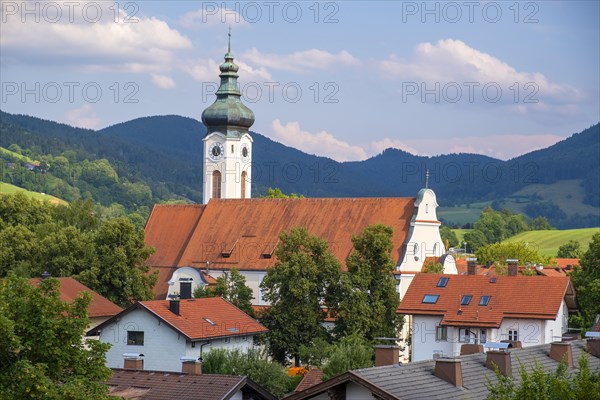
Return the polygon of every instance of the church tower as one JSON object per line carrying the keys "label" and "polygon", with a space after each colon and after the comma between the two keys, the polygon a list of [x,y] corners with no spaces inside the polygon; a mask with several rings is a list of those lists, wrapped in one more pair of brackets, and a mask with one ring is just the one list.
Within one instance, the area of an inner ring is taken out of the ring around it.
{"label": "church tower", "polygon": [[203,198],[205,205],[212,198],[225,198],[238,199],[251,197],[251,172],[252,140],[248,130],[254,123],[254,113],[241,102],[241,94],[238,88],[237,80],[239,67],[234,63],[234,59],[231,49],[231,32],[229,32],[228,50],[224,57],[225,61],[220,66],[220,86],[216,93],[216,101],[202,112],[202,121],[207,128],[207,133],[203,140],[204,144],[203,152],[204,168]]}

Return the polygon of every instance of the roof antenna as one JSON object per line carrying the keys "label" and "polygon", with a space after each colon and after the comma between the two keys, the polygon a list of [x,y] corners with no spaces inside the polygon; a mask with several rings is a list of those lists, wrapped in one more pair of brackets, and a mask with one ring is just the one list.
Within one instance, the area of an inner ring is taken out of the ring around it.
{"label": "roof antenna", "polygon": [[426,189],[428,189],[429,175],[429,171],[427,168],[426,173]]}

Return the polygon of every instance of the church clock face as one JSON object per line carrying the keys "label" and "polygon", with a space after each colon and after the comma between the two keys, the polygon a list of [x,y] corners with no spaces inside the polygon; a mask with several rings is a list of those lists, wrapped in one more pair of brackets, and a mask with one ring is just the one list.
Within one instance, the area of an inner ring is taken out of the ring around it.
{"label": "church clock face", "polygon": [[250,150],[248,145],[247,144],[243,144],[241,147],[241,150],[240,150],[243,161],[248,161],[250,157]]}
{"label": "church clock face", "polygon": [[210,146],[209,151],[209,157],[214,161],[218,160],[222,157],[224,153],[224,149],[222,144],[220,143],[214,143]]}

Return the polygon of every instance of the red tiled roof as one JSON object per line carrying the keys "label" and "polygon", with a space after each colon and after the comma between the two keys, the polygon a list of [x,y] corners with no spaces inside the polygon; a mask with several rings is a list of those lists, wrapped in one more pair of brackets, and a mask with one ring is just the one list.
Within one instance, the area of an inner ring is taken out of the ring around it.
{"label": "red tiled roof", "polygon": [[232,336],[237,336],[267,332],[267,328],[221,297],[205,298],[180,300],[180,315],[175,314],[169,310],[169,300],[144,301],[136,303],[156,315],[165,322],[191,340],[196,340]]}
{"label": "red tiled roof", "polygon": [[[326,240],[336,258],[343,264],[352,249],[351,234],[358,234],[368,225],[379,223],[392,226],[394,230],[394,259],[399,260],[402,255],[402,247],[409,229],[414,209],[414,198],[303,198],[299,199],[213,199],[205,206],[175,205],[155,205],[146,227],[146,243],[156,248],[156,253],[148,259],[151,266],[195,266],[204,267],[208,260],[212,269],[266,270],[275,263],[276,257],[267,258],[264,254],[273,255],[281,231],[288,231],[295,226],[305,226],[310,233]],[[228,258],[222,253],[230,253]]]}
{"label": "red tiled roof", "polygon": [[574,266],[579,265],[579,261],[580,262],[578,258],[555,258],[554,261],[555,261],[557,266],[561,268],[565,268],[569,266],[573,267]]}
{"label": "red tiled roof", "polygon": [[[473,275],[447,275],[418,273],[413,279],[398,309],[398,313],[412,315],[438,315],[443,316],[441,324],[448,325],[499,327],[503,318],[554,319],[559,311],[564,298],[570,309],[575,308],[574,291],[570,280],[566,277],[522,276],[496,276],[494,284],[489,276]],[[428,294],[440,296],[435,304],[423,304],[423,297]],[[462,295],[472,295],[470,305],[459,306]],[[483,295],[491,296],[488,306],[478,306]],[[446,287],[436,287],[441,276],[449,279]]]}
{"label": "red tiled roof", "polygon": [[152,246],[157,250],[149,257],[148,262],[152,267],[169,267],[176,266],[182,251],[185,247],[204,210],[205,205],[155,205],[145,227],[145,241],[148,246]]}
{"label": "red tiled roof", "polygon": [[310,369],[300,382],[296,388],[294,392],[300,392],[322,382],[323,371],[319,369]]}
{"label": "red tiled roof", "polygon": [[[113,316],[121,312],[123,309],[76,280],[70,277],[58,277],[60,284],[59,288],[60,294],[60,299],[64,302],[71,302],[77,298],[82,292],[86,291],[92,294],[92,300],[88,308],[88,315],[90,318],[101,317],[108,317]],[[31,285],[38,284],[41,280],[41,278],[33,278],[29,281]]]}

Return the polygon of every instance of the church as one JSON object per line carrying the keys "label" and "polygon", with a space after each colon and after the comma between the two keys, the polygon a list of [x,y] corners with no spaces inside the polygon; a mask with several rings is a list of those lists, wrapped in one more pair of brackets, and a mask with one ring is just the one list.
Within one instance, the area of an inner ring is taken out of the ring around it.
{"label": "church", "polygon": [[[345,269],[345,261],[352,250],[351,237],[372,224],[384,224],[393,227],[393,254],[397,266],[398,294],[402,297],[416,273],[421,271],[427,257],[441,257],[446,251],[439,232],[440,223],[436,215],[437,203],[435,193],[427,187],[420,190],[415,198],[251,198],[252,137],[249,131],[255,120],[254,114],[242,101],[237,82],[238,70],[229,42],[228,50],[220,67],[220,83],[215,102],[203,111],[202,121],[207,128],[203,149],[204,176],[203,191],[204,204],[176,205],[155,205],[146,226],[146,244],[157,249],[148,261],[152,268],[159,271],[159,279],[155,289],[156,299],[163,299],[180,292],[182,287],[195,289],[199,286],[208,285],[225,272],[234,267],[243,274],[254,295],[253,305],[268,306],[261,295],[260,284],[268,269],[276,263],[275,253],[280,233],[296,226],[306,227],[311,235],[319,236],[328,242],[332,252]],[[452,257],[445,257],[444,273],[457,274]]]}

